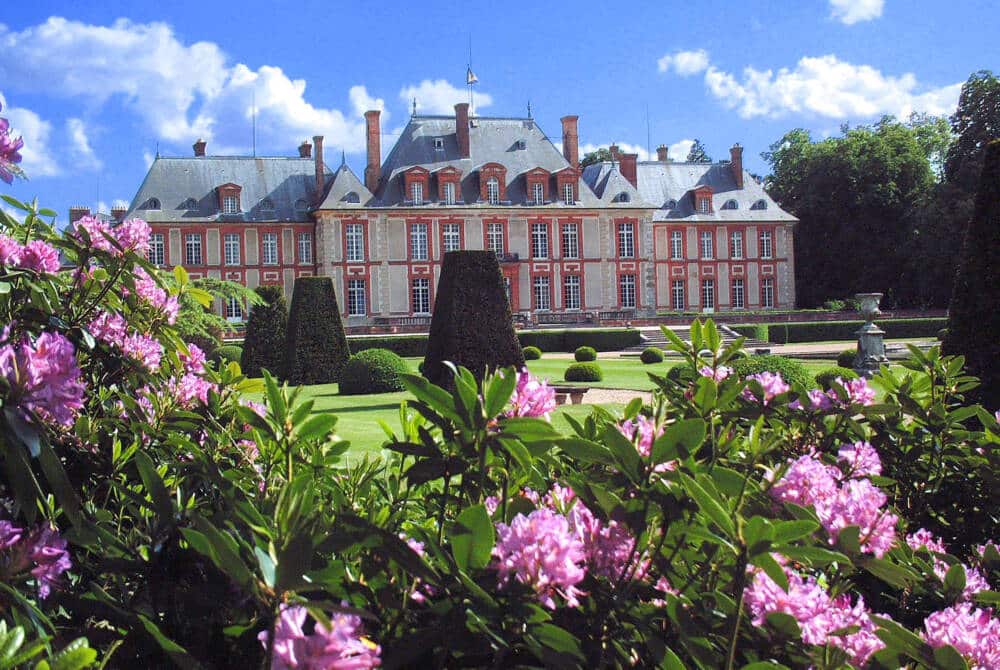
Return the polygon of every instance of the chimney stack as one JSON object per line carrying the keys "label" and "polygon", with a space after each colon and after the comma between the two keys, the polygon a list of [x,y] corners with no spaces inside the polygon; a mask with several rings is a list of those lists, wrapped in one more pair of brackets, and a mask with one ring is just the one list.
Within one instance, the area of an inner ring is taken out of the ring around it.
{"label": "chimney stack", "polygon": [[731,166],[737,189],[741,189],[744,187],[744,183],[742,159],[743,148],[738,142],[730,148],[731,158]]}
{"label": "chimney stack", "polygon": [[615,144],[611,144],[609,147],[609,151],[611,158],[613,162],[620,162],[621,158],[619,147]]}
{"label": "chimney stack", "polygon": [[194,156],[199,157],[203,157],[206,155],[206,151],[207,143],[202,139],[200,138],[193,144]]}
{"label": "chimney stack", "polygon": [[380,179],[381,154],[380,131],[380,110],[370,110],[365,112],[366,126],[367,164],[365,170],[365,187],[374,194],[378,187]]}
{"label": "chimney stack", "polygon": [[315,166],[315,194],[317,205],[323,200],[325,193],[325,167],[323,157],[323,136],[318,135],[313,137],[313,144],[315,148],[314,166]]}
{"label": "chimney stack", "polygon": [[664,163],[668,162],[668,147],[662,144],[657,147],[657,160]]}
{"label": "chimney stack", "polygon": [[111,216],[115,222],[120,223],[124,220],[124,217],[127,211],[127,207],[121,205],[117,205],[112,207],[111,212]]}
{"label": "chimney stack", "polygon": [[312,146],[308,140],[304,140],[298,147],[299,155],[300,158],[312,158]]}
{"label": "chimney stack", "polygon": [[459,103],[455,105],[456,129],[456,140],[458,145],[460,158],[470,158],[470,136],[469,113],[469,103]]}
{"label": "chimney stack", "polygon": [[90,211],[89,207],[83,206],[72,206],[69,211],[69,221],[71,225],[75,223],[84,217],[90,215]]}
{"label": "chimney stack", "polygon": [[619,172],[635,187],[637,187],[637,163],[638,153],[629,153],[627,154],[620,154],[620,161]]}
{"label": "chimney stack", "polygon": [[578,125],[578,116],[574,115],[561,117],[562,129],[562,136],[563,154],[566,160],[575,168],[579,167]]}

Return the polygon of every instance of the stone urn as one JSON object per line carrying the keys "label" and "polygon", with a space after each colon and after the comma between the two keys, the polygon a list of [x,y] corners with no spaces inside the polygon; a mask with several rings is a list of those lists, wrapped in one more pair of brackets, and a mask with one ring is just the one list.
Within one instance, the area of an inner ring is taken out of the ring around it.
{"label": "stone urn", "polygon": [[859,310],[867,323],[871,323],[875,317],[881,314],[879,307],[880,300],[883,295],[882,293],[866,293],[864,294],[856,294],[855,298],[859,303]]}
{"label": "stone urn", "polygon": [[888,362],[885,352],[883,338],[886,333],[873,323],[874,318],[880,314],[879,305],[883,293],[864,293],[855,295],[855,299],[859,302],[859,309],[866,322],[856,331],[857,341],[857,352],[854,364],[855,371],[866,378],[871,378],[879,369],[882,364]]}

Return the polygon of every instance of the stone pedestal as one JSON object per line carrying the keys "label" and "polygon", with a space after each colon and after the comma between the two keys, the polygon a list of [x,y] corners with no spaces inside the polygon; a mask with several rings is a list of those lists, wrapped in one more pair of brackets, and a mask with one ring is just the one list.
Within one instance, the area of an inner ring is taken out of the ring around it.
{"label": "stone pedestal", "polygon": [[857,338],[857,352],[854,364],[855,371],[860,375],[866,378],[871,378],[879,369],[882,364],[888,362],[885,352],[883,337],[886,333],[873,323],[873,319],[880,313],[878,306],[882,293],[871,293],[869,294],[856,294],[855,298],[860,302],[860,310],[866,322],[855,334]]}

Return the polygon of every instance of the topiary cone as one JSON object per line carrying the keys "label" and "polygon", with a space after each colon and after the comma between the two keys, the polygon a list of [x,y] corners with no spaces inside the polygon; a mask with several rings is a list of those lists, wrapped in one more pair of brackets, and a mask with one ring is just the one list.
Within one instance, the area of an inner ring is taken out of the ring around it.
{"label": "topiary cone", "polygon": [[443,364],[444,360],[467,368],[480,380],[488,370],[511,366],[520,369],[524,364],[523,353],[514,330],[510,307],[496,255],[490,251],[457,251],[445,253],[437,290],[423,371],[428,380],[443,387],[451,384],[451,372]]}
{"label": "topiary cone", "polygon": [[261,377],[263,368],[280,378],[285,349],[287,318],[287,306],[281,286],[268,285],[257,287],[256,292],[265,300],[264,304],[252,306],[247,322],[241,360],[241,367],[244,374],[249,377]]}
{"label": "topiary cone", "polygon": [[327,277],[301,277],[296,279],[288,321],[283,370],[284,379],[291,384],[319,384],[336,382],[350,355],[348,344],[331,278]]}

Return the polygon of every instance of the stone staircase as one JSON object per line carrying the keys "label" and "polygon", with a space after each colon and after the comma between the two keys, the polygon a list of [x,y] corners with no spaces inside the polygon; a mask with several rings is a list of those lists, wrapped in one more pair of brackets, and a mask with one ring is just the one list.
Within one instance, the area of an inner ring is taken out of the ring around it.
{"label": "stone staircase", "polygon": [[[642,327],[640,331],[642,342],[622,350],[622,355],[636,355],[642,352],[645,348],[654,347],[665,349],[669,346],[669,342],[659,327]],[[723,342],[723,346],[727,346],[741,336],[726,325],[717,324]],[[748,337],[744,342],[744,348],[752,352],[756,349],[770,349],[773,344]],[[690,330],[688,326],[667,326],[684,341],[688,341]]]}

